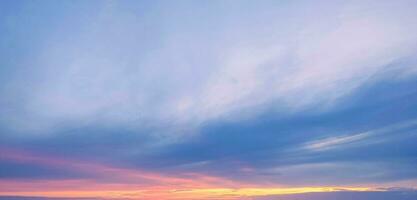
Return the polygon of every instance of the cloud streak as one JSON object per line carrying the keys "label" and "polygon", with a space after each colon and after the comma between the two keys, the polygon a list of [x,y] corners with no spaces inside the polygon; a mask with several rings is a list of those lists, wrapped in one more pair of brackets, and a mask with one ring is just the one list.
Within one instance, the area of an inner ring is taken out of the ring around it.
{"label": "cloud streak", "polygon": [[238,2],[214,1],[207,2],[70,1],[55,2],[0,1],[0,156],[0,195],[22,196],[114,198],[176,199],[241,199],[272,198],[293,193],[327,193],[338,194],[344,190],[365,191],[393,194],[389,187],[417,187],[416,155],[417,101],[417,22],[415,1],[358,1],[340,2],[274,1],[265,0],[257,2],[244,1]]}
{"label": "cloud streak", "polygon": [[[222,118],[240,118],[244,109],[256,114],[266,105],[276,105],[288,112],[298,112],[316,105],[334,105],[341,98],[360,88],[365,83],[379,79],[395,79],[400,78],[386,75],[375,77],[390,69],[389,65],[415,54],[417,39],[411,30],[415,23],[412,6],[402,3],[383,3],[369,2],[325,5],[323,1],[317,5],[300,4],[296,10],[290,2],[282,5],[287,10],[282,14],[272,12],[268,15],[261,15],[256,19],[252,19],[240,13],[226,17],[225,22],[212,25],[223,32],[209,32],[194,19],[187,19],[194,27],[184,26],[182,19],[189,18],[193,13],[181,13],[184,8],[178,7],[167,11],[165,6],[149,6],[149,10],[140,15],[136,12],[123,10],[124,2],[101,4],[98,10],[86,16],[82,15],[77,20],[89,19],[72,31],[60,26],[62,31],[52,31],[43,39],[48,45],[38,49],[36,55],[40,63],[34,65],[35,72],[24,81],[16,73],[11,83],[18,86],[23,84],[31,86],[17,90],[16,95],[8,97],[30,99],[22,102],[20,114],[14,113],[2,121],[17,128],[29,128],[30,132],[47,130],[54,127],[69,126],[75,123],[96,123],[140,127],[152,124],[184,124],[188,126]],[[216,17],[209,14],[211,10],[192,4],[188,6],[202,11],[202,20],[208,23],[215,23]],[[415,65],[404,65],[395,69],[396,73],[412,74]],[[148,17],[158,15],[155,22],[162,24],[158,27],[150,26]],[[251,8],[252,12],[271,11],[261,5]],[[265,20],[268,18],[278,19],[264,24],[258,24],[255,20]],[[247,27],[260,30],[255,37],[247,31]],[[288,22],[280,15],[298,15]],[[401,8],[401,12],[387,12],[392,7]],[[230,6],[224,3],[214,3],[213,7]],[[198,55],[195,50],[198,46],[204,47]],[[146,40],[151,34],[153,43]],[[238,23],[242,17],[246,22],[242,24]],[[169,19],[170,14],[177,17]],[[244,7],[252,7],[245,3]],[[268,31],[261,31],[266,27]]]}
{"label": "cloud streak", "polygon": [[[409,121],[403,122],[379,129],[369,131],[362,133],[334,137],[322,139],[314,141],[308,142],[303,148],[308,150],[317,151],[329,150],[337,148],[341,148],[345,147],[349,145],[362,144],[367,144],[377,142],[382,142],[388,139],[394,135],[394,137],[398,138],[400,133],[403,132],[403,129],[413,129],[417,124],[417,120],[411,120]],[[406,138],[408,135],[405,135]]]}

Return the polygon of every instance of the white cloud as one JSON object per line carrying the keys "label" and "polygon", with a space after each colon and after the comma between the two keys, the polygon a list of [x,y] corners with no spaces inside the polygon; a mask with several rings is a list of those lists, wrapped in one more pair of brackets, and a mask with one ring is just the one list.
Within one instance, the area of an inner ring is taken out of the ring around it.
{"label": "white cloud", "polygon": [[[289,109],[284,112],[296,112],[315,105],[336,105],[338,98],[346,96],[386,68],[390,63],[414,55],[417,46],[415,6],[404,2],[388,3],[353,2],[349,4],[330,4],[325,7],[334,12],[322,12],[322,6],[296,5],[299,10],[289,7],[287,12],[268,15],[263,23],[240,23],[239,18],[224,22],[217,22],[213,15],[201,21],[217,24],[218,31],[213,35],[196,22],[186,25],[179,19],[155,18],[150,19],[112,6],[108,7],[92,20],[92,26],[69,33],[58,33],[53,38],[68,34],[73,35],[63,41],[53,42],[38,54],[43,63],[36,68],[38,81],[23,92],[27,101],[23,104],[27,117],[15,116],[16,127],[30,127],[27,122],[28,116],[34,126],[49,127],[70,123],[94,123],[114,125],[142,126],[156,124],[175,123],[191,125],[226,116],[239,117],[239,111],[249,109],[255,111],[265,104],[278,104]],[[416,66],[403,66],[402,73],[416,71]],[[192,22],[190,16],[181,16]],[[227,18],[227,12],[222,14]]]}
{"label": "white cloud", "polygon": [[301,149],[312,151],[323,151],[335,149],[342,149],[352,147],[359,145],[368,145],[374,143],[378,143],[388,141],[393,138],[400,138],[407,137],[407,134],[403,134],[404,130],[415,127],[417,124],[417,120],[410,120],[403,122],[397,123],[389,126],[364,132],[340,136],[332,137],[311,141],[303,145],[302,145]]}

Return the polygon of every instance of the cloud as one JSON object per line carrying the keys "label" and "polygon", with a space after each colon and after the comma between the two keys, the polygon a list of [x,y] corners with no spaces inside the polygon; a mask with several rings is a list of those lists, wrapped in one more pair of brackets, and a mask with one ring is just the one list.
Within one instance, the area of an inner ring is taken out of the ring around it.
{"label": "cloud", "polygon": [[[149,186],[170,186],[178,184],[177,180],[158,181],[171,176],[198,184],[205,183],[228,184],[226,190],[233,193],[244,183],[267,186],[371,185],[377,187],[400,187],[416,185],[416,130],[417,106],[416,52],[417,42],[416,31],[415,2],[402,1],[390,2],[371,1],[333,2],[242,2],[238,4],[219,1],[200,4],[192,2],[161,3],[127,2],[111,2],[53,3],[46,5],[29,2],[10,7],[11,11],[0,13],[0,34],[6,36],[0,42],[0,64],[5,67],[0,69],[0,128],[0,168],[14,171],[0,175],[14,181],[24,178],[33,182],[46,179],[53,182],[72,183],[57,186],[71,188],[99,182],[138,183],[133,188]],[[31,153],[24,160],[17,155],[3,150],[8,148]],[[74,184],[73,179],[89,179]],[[144,178],[147,173],[155,176]],[[11,185],[6,179],[2,184]],[[31,37],[26,36],[29,29]]]}
{"label": "cloud", "polygon": [[[412,6],[404,2],[355,2],[343,4],[328,4],[320,3],[314,6],[307,3],[279,5],[288,9],[282,13],[267,12],[254,19],[243,13],[238,12],[228,15],[226,10],[221,12],[226,18],[219,24],[217,17],[211,14],[211,8],[204,9],[192,4],[185,6],[200,10],[201,20],[219,30],[218,32],[209,31],[193,17],[197,13],[183,12],[185,7],[175,6],[170,9],[160,5],[146,5],[149,9],[145,11],[124,10],[124,2],[98,5],[98,9],[86,15],[81,11],[76,11],[79,16],[65,22],[78,24],[72,30],[61,25],[57,30],[50,32],[40,39],[46,45],[35,48],[35,61],[29,75],[16,72],[9,84],[15,92],[2,91],[9,100],[24,99],[20,102],[10,105],[3,103],[2,107],[13,106],[19,112],[9,112],[8,117],[2,117],[3,124],[25,131],[44,132],[78,124],[103,124],[136,128],[146,126],[160,126],[164,124],[169,126],[192,127],[211,120],[250,117],[261,112],[266,105],[274,105],[285,112],[298,112],[316,105],[332,106],[337,104],[338,99],[350,94],[388,69],[390,64],[412,56],[415,51],[417,39],[413,33],[415,23]],[[245,3],[241,5],[254,12],[273,11],[265,5],[253,6]],[[411,74],[415,66],[405,65],[397,68],[398,73]],[[378,76],[379,79],[396,79],[389,76]],[[231,6],[218,4],[213,2],[213,6]],[[392,11],[391,7],[398,7],[397,11]],[[39,27],[48,31],[48,26]],[[259,24],[256,20],[265,21]],[[241,111],[249,111],[246,115]]]}
{"label": "cloud", "polygon": [[[353,198],[360,200],[372,200],[376,199],[395,200],[414,200],[417,196],[416,192],[403,192],[405,191],[393,192],[387,191],[385,192],[331,192],[311,193],[303,194],[281,195],[272,195],[256,197],[250,197],[250,199],[261,200],[275,200],[279,199],[286,200],[329,200],[336,199],[345,200],[349,200]],[[35,197],[1,197],[0,195],[0,199],[15,200],[68,200],[68,198],[57,198]],[[242,198],[238,198],[235,200],[244,200],[249,198],[243,197]],[[85,198],[85,200],[94,200],[91,198]],[[80,197],[76,199],[81,199]]]}
{"label": "cloud", "polygon": [[[349,145],[355,145],[361,144],[363,145],[378,142],[382,142],[389,139],[393,137],[398,138],[403,136],[399,135],[404,132],[404,129],[413,129],[413,127],[417,125],[417,120],[411,120],[409,121],[403,122],[375,130],[371,130],[366,132],[356,134],[352,134],[343,136],[339,136],[317,140],[315,141],[311,141],[305,144],[303,148],[308,150],[315,151],[319,151],[328,150],[346,147]],[[407,135],[404,136],[407,137]]]}
{"label": "cloud", "polygon": [[[414,155],[415,157],[415,131],[416,103],[415,89],[416,82],[414,81],[386,82],[366,87],[344,100],[344,107],[320,113],[314,111],[289,114],[271,111],[247,120],[222,120],[212,121],[199,127],[198,133],[174,140],[160,134],[161,128],[132,129],[125,127],[98,126],[93,124],[73,129],[66,129],[54,134],[23,136],[5,131],[0,136],[0,146],[25,150],[26,151],[70,159],[95,161],[122,168],[137,169],[165,174],[201,173],[238,181],[265,184],[316,184],[319,179],[321,183],[334,184],[341,183],[374,183],[410,180],[416,177]],[[305,146],[324,143],[316,152],[305,148]],[[363,136],[349,138],[356,133],[368,133]],[[337,142],[325,143],[326,140],[332,141],[335,137]],[[38,165],[21,165],[27,168]],[[66,173],[77,178],[77,174]],[[338,171],[344,171],[343,175]]]}
{"label": "cloud", "polygon": [[394,200],[410,200],[416,198],[417,196],[416,192],[336,192],[332,193],[317,193],[303,194],[276,196],[271,196],[255,198],[257,200],[275,200],[279,199],[286,200],[330,200],[334,199],[345,200],[353,199],[362,200],[371,200],[375,199]]}

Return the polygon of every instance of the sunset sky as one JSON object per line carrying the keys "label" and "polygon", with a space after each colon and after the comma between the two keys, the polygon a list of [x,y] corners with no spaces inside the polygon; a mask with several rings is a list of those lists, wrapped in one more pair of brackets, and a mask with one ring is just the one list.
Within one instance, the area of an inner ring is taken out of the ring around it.
{"label": "sunset sky", "polygon": [[215,0],[129,1],[61,0],[0,0],[0,200],[102,199],[123,200],[348,200],[416,200],[417,194],[417,1],[362,0],[354,1]]}

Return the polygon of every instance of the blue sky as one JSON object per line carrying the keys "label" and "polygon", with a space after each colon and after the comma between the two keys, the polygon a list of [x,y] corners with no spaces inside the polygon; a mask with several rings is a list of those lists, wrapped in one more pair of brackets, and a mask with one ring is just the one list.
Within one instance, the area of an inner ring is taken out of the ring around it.
{"label": "blue sky", "polygon": [[[371,192],[391,192],[392,187],[408,191],[417,189],[417,54],[417,30],[416,1],[172,1],[25,1],[0,1],[0,180],[0,196],[17,196],[74,197],[105,198],[94,192],[115,189],[132,193],[131,186],[158,194],[173,190],[234,189],[238,198],[250,188],[336,188],[340,191],[351,188],[365,188]],[[75,183],[95,183],[89,193],[62,193],[68,190],[81,191]],[[271,190],[262,190],[267,198],[276,198]],[[377,198],[354,190],[365,199]],[[41,190],[45,185],[54,186],[50,191]],[[127,177],[132,175],[141,177],[134,180]]]}

